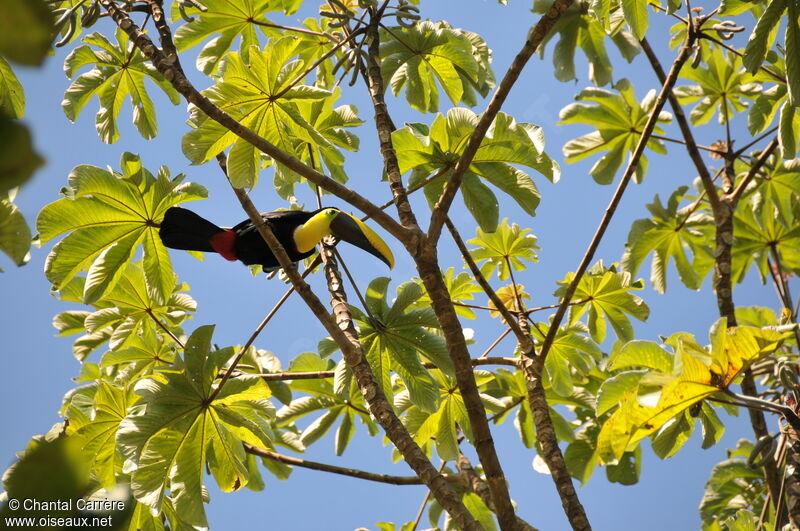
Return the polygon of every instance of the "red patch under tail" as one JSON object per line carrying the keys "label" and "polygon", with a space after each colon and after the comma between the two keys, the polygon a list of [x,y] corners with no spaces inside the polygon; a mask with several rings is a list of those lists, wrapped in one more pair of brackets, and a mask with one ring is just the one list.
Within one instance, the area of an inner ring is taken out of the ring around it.
{"label": "red patch under tail", "polygon": [[209,242],[213,249],[228,261],[237,261],[235,246],[237,235],[233,230],[227,230],[216,234],[210,238]]}

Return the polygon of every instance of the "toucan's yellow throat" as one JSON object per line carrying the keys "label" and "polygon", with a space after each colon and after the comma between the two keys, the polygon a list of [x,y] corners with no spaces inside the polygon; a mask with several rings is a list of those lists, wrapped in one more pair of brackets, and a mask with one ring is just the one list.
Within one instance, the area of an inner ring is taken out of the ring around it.
{"label": "toucan's yellow throat", "polygon": [[299,253],[304,253],[311,251],[323,238],[332,234],[331,225],[332,222],[340,212],[338,209],[330,208],[322,210],[314,215],[306,222],[295,229],[293,236],[296,247]]}

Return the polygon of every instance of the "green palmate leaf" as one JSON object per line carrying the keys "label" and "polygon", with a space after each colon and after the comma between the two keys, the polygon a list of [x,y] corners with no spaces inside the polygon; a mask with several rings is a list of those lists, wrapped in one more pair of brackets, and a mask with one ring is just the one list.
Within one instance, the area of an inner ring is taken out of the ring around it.
{"label": "green palmate leaf", "polygon": [[792,201],[787,208],[780,202],[759,202],[753,203],[743,202],[738,206],[734,219],[734,229],[736,236],[732,251],[732,278],[739,282],[743,281],[751,265],[756,265],[763,283],[769,275],[769,260],[774,258],[775,252],[779,255],[785,271],[800,271],[800,204],[796,201]]}
{"label": "green palmate leaf", "polygon": [[467,509],[480,524],[483,529],[487,531],[496,531],[498,528],[492,511],[487,507],[479,496],[472,492],[468,492],[462,497],[462,501]]}
{"label": "green palmate leaf", "polygon": [[[173,328],[185,319],[189,313],[196,311],[196,303],[191,297],[181,292],[186,286],[172,284],[169,297],[161,298],[157,290],[148,283],[142,263],[138,262],[124,265],[121,275],[113,288],[105,293],[99,301],[97,311],[87,316],[84,322],[87,331],[92,334],[102,333],[109,334],[109,347],[113,350],[124,348],[134,348],[149,340],[146,336],[138,336],[145,324],[161,335],[161,328],[155,328],[155,321],[168,328]],[[147,346],[154,346],[151,340]]]}
{"label": "green palmate leaf", "polygon": [[[638,39],[634,34],[623,27],[627,21],[634,32],[643,34],[647,27],[647,13],[645,3],[634,0],[624,0],[620,5],[606,0],[594,0],[590,1],[574,2],[570,7],[559,19],[541,47],[542,53],[547,42],[557,34],[559,39],[554,48],[553,57],[556,78],[561,81],[570,81],[575,79],[575,56],[578,46],[583,51],[589,64],[588,76],[591,82],[598,86],[606,85],[612,81],[612,64],[606,49],[606,38],[610,38],[626,61],[631,62],[640,50]],[[534,5],[534,12],[544,14],[552,4],[552,0],[535,0]]]}
{"label": "green palmate leaf", "polygon": [[422,297],[423,290],[418,283],[406,283],[398,288],[397,297],[392,305],[387,302],[388,278],[379,276],[370,283],[366,293],[367,314],[356,308],[352,308],[354,320],[359,324],[361,338],[369,360],[385,394],[391,398],[393,393],[390,376],[391,371],[396,372],[409,392],[411,402],[423,410],[429,412],[436,411],[440,393],[435,380],[419,359],[423,356],[451,375],[453,368],[443,338],[428,329],[440,327],[431,307],[412,309],[408,308]]}
{"label": "green palmate leaf", "polygon": [[733,118],[735,114],[746,109],[748,105],[747,100],[754,100],[760,93],[762,88],[760,83],[752,82],[753,78],[744,72],[741,58],[736,54],[724,52],[718,48],[711,48],[709,52],[704,54],[704,65],[693,68],[685,68],[681,70],[681,77],[694,81],[696,85],[681,86],[674,89],[675,94],[682,105],[698,102],[690,114],[690,122],[694,125],[706,124],[718,112],[718,123],[724,124]]}
{"label": "green palmate leaf", "polygon": [[[581,322],[575,322],[570,325],[559,328],[545,362],[547,381],[553,392],[564,397],[572,395],[576,384],[581,383],[594,368],[603,355],[600,348],[587,334],[588,330]],[[540,323],[534,332],[534,336],[542,342],[549,327]]]}
{"label": "green palmate leaf", "polygon": [[86,65],[93,65],[92,69],[78,76],[65,93],[62,108],[69,119],[74,122],[90,99],[96,95],[101,105],[96,118],[96,127],[102,141],[113,144],[119,137],[117,120],[125,99],[130,98],[133,114],[133,124],[145,139],[153,139],[158,133],[154,104],[145,86],[146,78],[164,90],[173,104],[177,105],[181,98],[172,86],[130,41],[126,33],[119,28],[116,33],[116,45],[98,32],[86,36],[83,40],[86,45],[75,48],[65,60],[64,68],[67,76],[71,78]]}
{"label": "green palmate leaf", "polygon": [[792,107],[787,100],[781,107],[779,122],[779,132],[778,136],[781,153],[783,158],[794,158],[798,152],[798,143],[800,143],[800,112],[797,107]]}
{"label": "green palmate leaf", "polygon": [[[289,445],[294,451],[304,451],[305,447],[317,441],[329,432],[340,419],[334,442],[337,455],[343,454],[355,433],[355,418],[367,426],[370,434],[377,434],[377,426],[370,416],[363,396],[355,385],[348,380],[343,389],[337,390],[329,379],[319,380],[298,380],[290,382],[291,390],[305,393],[305,395],[292,400],[277,412],[276,426],[280,428],[296,429],[295,422],[308,415],[320,413],[301,433],[296,444]],[[289,372],[298,372],[331,370],[334,366],[333,361],[312,353],[303,353],[293,360],[289,367]],[[286,434],[292,432],[280,432]]]}
{"label": "green palmate leaf", "polygon": [[[83,497],[90,489],[89,467],[77,439],[70,437],[54,437],[49,434],[45,436],[37,436],[30,441],[18,460],[9,467],[3,475],[3,487],[10,499],[73,500]],[[54,510],[45,511],[39,507],[19,507],[16,511],[9,507],[9,503],[4,503],[0,513],[5,523],[9,517],[24,515],[35,519],[43,517],[64,518],[76,515],[68,508],[59,507]]]}
{"label": "green palmate leaf", "polygon": [[31,237],[30,230],[22,214],[19,210],[16,205],[6,199],[0,200],[0,250],[10,257],[16,265],[22,265],[27,262],[29,256],[28,252],[31,244]]}
{"label": "green palmate leaf", "polygon": [[422,112],[437,112],[439,105],[439,84],[454,106],[463,102],[473,107],[477,102],[475,92],[485,97],[494,86],[494,77],[489,65],[491,58],[490,51],[481,37],[476,34],[453,28],[445,22],[423,21],[409,28],[397,27],[383,30],[380,49],[382,77],[396,96],[405,88],[407,100],[412,107]]}
{"label": "green palmate leaf", "polygon": [[[617,338],[627,342],[633,338],[633,330],[629,316],[645,322],[649,315],[649,309],[642,299],[633,295],[630,291],[643,289],[643,281],[632,282],[631,273],[617,271],[615,264],[607,268],[599,261],[582,278],[575,291],[574,300],[585,302],[571,306],[569,320],[571,324],[579,320],[585,313],[588,317],[588,325],[592,338],[599,343],[606,339],[607,322],[611,325]],[[575,274],[569,273],[560,283],[561,287],[554,293],[558,297],[562,297]]]}
{"label": "green palmate leaf", "polygon": [[[755,361],[774,352],[792,332],[780,329],[743,326],[728,329],[724,317],[711,328],[711,348],[702,348],[691,335],[684,333],[675,334],[667,342],[676,352],[671,354],[655,344],[646,342],[634,342],[626,345],[617,353],[617,358],[626,360],[625,366],[639,366],[649,369],[639,380],[637,385],[623,393],[619,406],[604,424],[598,437],[598,460],[602,463],[615,463],[627,451],[635,449],[641,439],[657,431],[673,418],[678,417],[675,422],[680,423],[685,412],[694,404],[724,389],[746,368]],[[673,425],[658,436],[662,438],[655,451],[661,455],[671,455],[685,440],[691,428],[684,424]],[[609,362],[609,368],[619,367],[622,362]],[[657,370],[651,367],[652,361],[657,361]],[[715,423],[712,417],[705,422]],[[654,351],[661,351],[661,355],[654,355]]]}
{"label": "green palmate leaf", "polygon": [[267,399],[270,390],[258,376],[246,376],[229,380],[223,389],[211,400],[219,370],[237,353],[234,348],[211,351],[212,326],[197,329],[187,342],[184,358],[177,358],[172,368],[139,382],[135,389],[140,396],[139,406],[121,422],[117,436],[118,451],[125,457],[125,470],[130,472],[132,490],[137,499],[157,512],[162,510],[168,492],[176,512],[189,524],[207,526],[203,505],[203,471],[207,465],[223,491],[236,490],[249,482],[248,469],[242,443],[271,447],[273,438],[269,420],[274,417],[274,409]]}
{"label": "green palmate leaf", "polygon": [[[757,172],[750,185],[745,192],[745,197],[751,197],[752,205],[769,204],[778,204],[778,212],[792,212],[793,202],[800,197],[800,160],[784,160],[775,152],[763,163],[761,171]],[[745,174],[750,171],[751,165],[742,161],[735,165],[736,174]]]}
{"label": "green palmate leaf", "polygon": [[473,440],[466,408],[454,379],[445,375],[439,371],[433,371],[433,375],[436,381],[437,407],[430,411],[425,410],[415,404],[409,407],[402,419],[406,427],[413,436],[415,440],[430,456],[434,448],[441,459],[446,460],[457,459],[460,454],[458,440],[458,428],[462,430],[469,441]]}
{"label": "green palmate leaf", "polygon": [[693,433],[695,425],[695,419],[689,415],[689,411],[683,411],[681,414],[668,421],[664,425],[653,438],[652,447],[655,454],[662,459],[666,459],[675,455],[691,437]]}
{"label": "green palmate leaf", "polygon": [[653,217],[638,220],[634,222],[629,233],[625,252],[621,261],[621,268],[632,275],[636,275],[645,259],[652,253],[652,260],[650,281],[657,292],[664,293],[667,288],[667,267],[673,259],[680,279],[689,289],[699,289],[704,278],[713,266],[713,259],[710,242],[713,238],[714,228],[711,215],[692,204],[683,208],[678,208],[687,191],[688,186],[682,186],[672,193],[665,207],[658,195],[647,206]]}
{"label": "green palmate leaf", "polygon": [[[184,334],[179,326],[196,308],[196,302],[184,292],[186,285],[175,286],[168,299],[161,299],[156,291],[147,282],[141,262],[125,264],[118,282],[94,306],[95,312],[63,312],[54,318],[53,325],[63,336],[86,332],[74,342],[73,352],[78,360],[83,361],[93,352],[107,342],[111,350],[103,355],[101,367],[115,375],[118,382],[130,381],[155,366],[171,362],[174,356],[173,350],[175,343],[172,337]],[[85,283],[83,277],[77,277],[60,292],[60,298],[64,301],[82,301]],[[70,296],[70,292],[76,292],[74,297]]]}
{"label": "green palmate leaf", "polygon": [[[597,153],[606,152],[590,170],[590,174],[600,184],[610,184],[625,160],[625,154],[633,151],[639,140],[646,123],[655,105],[655,91],[651,90],[640,103],[636,100],[633,88],[628,79],[621,79],[614,87],[617,92],[596,88],[585,88],[575,99],[582,101],[588,101],[593,103],[573,103],[561,110],[559,125],[570,124],[588,124],[597,130],[572,140],[564,145],[563,152],[568,163],[576,162]],[[657,153],[666,155],[666,149],[662,141],[652,137],[648,140],[647,147]],[[641,182],[644,177],[647,161],[646,157],[642,156],[634,176],[637,182]],[[669,123],[672,118],[670,113],[661,110],[657,123]],[[663,131],[657,124],[654,133],[663,135]]]}
{"label": "green palmate leaf", "polygon": [[[66,412],[69,423],[69,431],[79,442],[85,454],[88,458],[92,475],[105,488],[111,489],[117,482],[117,476],[122,470],[122,455],[116,452],[116,435],[121,421],[127,416],[129,408],[134,405],[138,398],[133,392],[133,387],[119,388],[101,380],[94,395],[89,417],[77,407],[71,404]],[[73,402],[79,395],[73,395]]]}
{"label": "green palmate leaf", "polygon": [[7,118],[19,119],[23,117],[25,105],[25,97],[23,88],[8,62],[0,55],[0,113]]}
{"label": "green palmate leaf", "polygon": [[633,32],[640,41],[645,36],[648,26],[648,15],[646,3],[638,0],[621,0],[621,5],[625,20],[633,31]]}
{"label": "green palmate leaf", "polygon": [[765,88],[755,101],[748,115],[748,127],[753,135],[763,132],[778,119],[778,139],[782,158],[791,159],[797,155],[800,141],[800,114],[796,108],[792,106],[789,92],[792,87],[787,87],[786,79],[788,75],[787,68],[789,61],[785,60],[783,55],[770,51],[766,56],[769,66],[763,68],[769,71],[758,70],[753,78],[763,85],[772,84],[769,88]]}
{"label": "green palmate leaf", "polygon": [[760,514],[762,509],[767,488],[762,467],[751,467],[747,465],[747,458],[753,450],[753,444],[743,439],[738,441],[736,449],[727,451],[729,458],[719,463],[712,469],[710,477],[705,486],[705,491],[700,506],[700,516],[705,525],[717,522],[722,522],[727,519],[734,518],[741,513],[749,513],[748,509]]}
{"label": "green palmate leaf", "polygon": [[[301,111],[301,106],[318,104],[317,111],[330,110],[339,94],[307,85],[291,85],[309,66],[304,59],[298,57],[301,41],[289,36],[275,40],[270,40],[265,49],[251,48],[247,56],[239,53],[230,53],[220,69],[220,82],[203,92],[209,99],[253,131],[282,150],[300,156],[303,152],[308,153],[308,145],[322,150],[329,158],[328,162],[343,160],[335,144],[340,136],[335,132],[343,126],[332,125],[333,132],[325,135],[315,129]],[[235,187],[252,187],[256,181],[262,162],[262,153],[251,144],[241,139],[194,107],[190,124],[195,129],[185,135],[183,141],[183,153],[195,164],[206,162],[232,145],[228,158],[228,174]],[[279,183],[279,187],[285,195],[291,192],[291,186]],[[310,120],[315,109],[304,107]],[[282,169],[282,182],[292,178]],[[354,124],[357,118],[348,117],[348,125]],[[329,118],[335,121],[340,118],[333,116]]]}
{"label": "green palmate leaf", "polygon": [[[215,72],[222,58],[230,50],[237,38],[241,38],[240,48],[246,59],[251,46],[260,46],[259,35],[276,36],[280,34],[277,30],[266,26],[275,23],[263,15],[268,12],[284,11],[288,14],[294,11],[294,7],[284,0],[242,0],[235,2],[227,0],[203,0],[202,5],[207,9],[201,12],[197,10],[187,10],[195,15],[194,20],[183,25],[175,32],[175,43],[179,52],[185,51],[210,39],[203,48],[197,58],[197,68],[207,75]],[[172,20],[181,18],[178,3],[172,3]]]}
{"label": "green palmate leaf", "polygon": [[40,65],[50,50],[54,28],[54,20],[46,2],[42,0],[5,0],[2,7],[3,15],[0,19],[0,54],[13,61],[28,65]]}
{"label": "green palmate leaf", "polygon": [[537,244],[537,239],[529,229],[521,229],[516,223],[510,226],[505,218],[495,231],[488,233],[479,228],[475,229],[477,237],[466,242],[479,247],[469,252],[477,263],[485,262],[481,267],[481,271],[488,280],[497,271],[498,278],[502,281],[507,280],[511,274],[510,267],[517,271],[525,270],[527,266],[523,260],[531,262],[538,262],[538,257],[535,251],[540,249]]}
{"label": "green palmate leaf", "polygon": [[[311,100],[305,101],[298,99],[295,102],[301,116],[317,134],[321,135],[327,142],[323,143],[312,143],[299,137],[295,138],[293,152],[304,162],[313,168],[324,169],[336,182],[345,183],[349,179],[344,169],[344,157],[340,149],[357,152],[361,139],[347,129],[361,126],[364,122],[359,118],[357,108],[352,105],[334,106],[341,93],[340,88],[335,88],[330,96],[320,100]],[[279,196],[292,200],[295,183],[306,181],[300,175],[278,164],[275,175],[275,183]]]}
{"label": "green palmate leaf", "polygon": [[[471,301],[475,299],[474,294],[483,292],[475,281],[472,276],[465,272],[460,272],[456,275],[455,268],[448,268],[443,274],[445,285],[450,296],[451,300],[458,302]],[[424,292],[413,304],[409,305],[409,309],[431,308],[431,300],[428,294]],[[474,311],[467,307],[456,305],[455,310],[458,315],[470,319],[475,319],[476,315]],[[421,280],[415,279],[418,285],[424,288]]]}
{"label": "green palmate leaf", "polygon": [[[492,232],[496,228],[499,215],[497,198],[486,183],[510,195],[527,214],[534,215],[540,195],[531,177],[511,164],[526,166],[534,169],[552,181],[557,180],[560,174],[559,166],[544,152],[544,138],[540,127],[527,123],[517,123],[508,115],[499,112],[476,153],[472,163],[465,175],[461,190],[465,204],[485,232]],[[436,203],[449,176],[478,122],[478,116],[466,108],[455,108],[448,111],[447,116],[437,115],[429,128],[422,124],[409,124],[393,133],[392,138],[402,173],[412,170],[409,186],[416,186],[431,176],[424,189],[429,206]]]}
{"label": "green palmate leaf", "polygon": [[40,242],[44,243],[61,234],[69,232],[53,249],[46,260],[45,273],[55,289],[61,289],[80,271],[88,271],[82,302],[92,303],[113,287],[121,274],[123,266],[130,260],[139,244],[144,246],[144,268],[149,286],[155,289],[161,301],[168,299],[176,283],[168,257],[164,251],[157,233],[159,222],[168,208],[181,202],[203,198],[208,194],[203,187],[192,183],[183,183],[183,174],[171,179],[168,170],[162,167],[156,177],[142,167],[138,156],[125,153],[122,158],[122,173],[85,165],[76,167],[70,174],[66,197],[44,207],[37,220]]}
{"label": "green palmate leaf", "polygon": [[[140,334],[131,334],[125,338],[120,338],[118,333],[115,337],[112,331],[111,333],[115,340],[124,339],[124,346],[104,353],[100,362],[100,368],[112,371],[116,369],[116,381],[134,381],[144,374],[149,374],[153,369],[173,362],[175,354],[172,342],[156,334],[153,326],[142,326]],[[174,311],[170,316],[174,315]]]}
{"label": "green palmate leaf", "polygon": [[798,16],[800,16],[800,9],[794,1],[787,1],[788,10],[787,15],[785,41],[787,84],[789,99],[789,103],[796,108],[800,106],[800,27],[798,24]]}
{"label": "green palmate leaf", "polygon": [[[525,291],[525,286],[521,284],[511,284],[502,287],[496,290],[497,295],[505,307],[519,311],[518,305],[518,301],[522,301],[531,300],[531,295]],[[492,309],[489,315],[493,318],[497,318],[501,316],[501,314],[492,300],[489,300],[487,306]]]}

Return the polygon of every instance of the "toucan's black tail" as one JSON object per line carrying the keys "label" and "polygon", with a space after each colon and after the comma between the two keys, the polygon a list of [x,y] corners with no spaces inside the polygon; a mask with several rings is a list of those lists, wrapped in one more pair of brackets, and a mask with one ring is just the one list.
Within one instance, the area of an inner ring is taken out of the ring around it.
{"label": "toucan's black tail", "polygon": [[210,242],[212,236],[226,231],[189,210],[177,207],[172,207],[167,210],[161,224],[159,234],[162,241],[165,246],[173,249],[211,252],[215,251]]}

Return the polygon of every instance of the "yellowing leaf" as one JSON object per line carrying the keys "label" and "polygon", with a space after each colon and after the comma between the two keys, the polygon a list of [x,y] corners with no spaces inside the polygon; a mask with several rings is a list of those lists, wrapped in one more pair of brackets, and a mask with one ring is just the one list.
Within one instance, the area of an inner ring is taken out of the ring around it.
{"label": "yellowing leaf", "polygon": [[[721,319],[711,328],[712,343],[710,349],[699,347],[692,336],[678,333],[667,341],[676,349],[674,368],[671,375],[655,368],[641,375],[636,386],[631,388],[622,396],[619,407],[604,424],[598,437],[597,450],[599,463],[604,464],[614,464],[625,451],[633,449],[641,439],[655,432],[676,415],[681,414],[692,405],[726,388],[751,363],[775,351],[791,332],[781,328],[760,328],[747,326],[727,328],[725,320]],[[659,382],[660,391],[653,393],[653,385]],[[643,358],[641,366],[648,366]],[[653,348],[661,350],[656,344]],[[639,351],[643,350],[640,343]]]}

